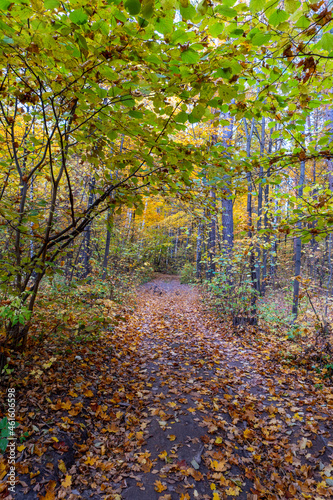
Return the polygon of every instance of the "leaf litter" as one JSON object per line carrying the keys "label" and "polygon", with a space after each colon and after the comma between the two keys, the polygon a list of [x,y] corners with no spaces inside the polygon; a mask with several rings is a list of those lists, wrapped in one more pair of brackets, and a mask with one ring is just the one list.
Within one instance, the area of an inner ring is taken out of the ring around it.
{"label": "leaf litter", "polygon": [[[50,362],[44,353],[28,373],[18,371],[15,377],[17,388],[17,417],[21,432],[30,435],[17,449],[17,473],[19,480],[16,498],[36,498],[41,500],[86,498],[112,500],[213,500],[235,498],[251,500],[270,499],[333,499],[333,450],[332,421],[333,393],[328,381],[316,387],[316,373],[286,363],[278,354],[281,346],[272,338],[260,336],[252,326],[242,331],[220,321],[205,309],[198,292],[172,278],[163,277],[139,289],[135,313],[121,312],[123,319],[113,330],[104,332],[97,342],[93,340],[76,346],[75,352],[66,353]],[[0,462],[0,477],[5,485],[0,487],[0,498],[10,498],[5,482],[8,467],[5,456]],[[161,293],[154,293],[156,286]]]}

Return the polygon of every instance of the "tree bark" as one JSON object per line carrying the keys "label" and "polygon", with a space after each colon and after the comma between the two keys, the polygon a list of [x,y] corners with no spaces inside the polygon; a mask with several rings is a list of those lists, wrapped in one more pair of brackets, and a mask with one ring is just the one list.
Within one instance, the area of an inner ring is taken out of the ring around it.
{"label": "tree bark", "polygon": [[[247,203],[248,232],[250,248],[250,270],[252,286],[253,290],[251,300],[251,314],[254,322],[256,322],[257,308],[256,309],[257,291],[257,281],[256,266],[253,241],[253,224],[252,201],[252,192],[253,188],[251,174],[248,170],[246,175],[248,188]],[[254,119],[252,119],[251,128],[249,132],[247,124],[245,117],[244,119],[244,125],[246,137],[246,149],[247,157],[251,157],[251,143],[253,135],[254,127]]]}
{"label": "tree bark", "polygon": [[198,228],[197,238],[196,251],[196,277],[197,279],[201,279],[202,275],[202,266],[201,262],[202,256],[202,248],[203,224],[199,221]]}
{"label": "tree bark", "polygon": [[[299,300],[300,280],[299,282],[301,271],[301,257],[302,245],[300,236],[295,238],[295,277],[293,285],[293,300],[292,313],[295,321],[297,319],[298,313]],[[301,163],[299,183],[298,192],[298,198],[302,197],[303,193],[304,186],[305,180],[305,161],[302,161]],[[302,223],[298,221],[297,226],[299,232],[302,228]]]}

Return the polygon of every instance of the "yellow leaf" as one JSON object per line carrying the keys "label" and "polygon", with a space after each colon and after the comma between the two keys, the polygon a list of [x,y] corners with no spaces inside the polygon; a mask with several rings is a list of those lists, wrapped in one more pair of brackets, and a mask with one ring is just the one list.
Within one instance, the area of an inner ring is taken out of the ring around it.
{"label": "yellow leaf", "polygon": [[224,471],[226,468],[226,462],[224,460],[220,461],[213,460],[212,462],[211,460],[211,466],[215,471],[220,472]]}
{"label": "yellow leaf", "polygon": [[220,498],[219,494],[215,491],[213,493],[213,500],[220,500]]}
{"label": "yellow leaf", "polygon": [[22,444],[23,445],[18,446],[17,449],[19,452],[23,451],[26,447],[26,446]]}
{"label": "yellow leaf", "polygon": [[247,428],[246,428],[243,433],[245,439],[249,439],[253,434],[251,429]]}
{"label": "yellow leaf", "polygon": [[216,490],[216,486],[213,482],[210,486],[211,491],[212,490]]}
{"label": "yellow leaf", "polygon": [[170,441],[172,441],[176,440],[176,436],[174,435],[169,435],[166,437],[168,437]]}
{"label": "yellow leaf", "polygon": [[58,465],[59,470],[64,474],[66,475],[67,471],[66,466],[63,460],[59,460]]}
{"label": "yellow leaf", "polygon": [[157,456],[162,460],[164,460],[167,456],[167,451],[162,451],[164,452],[162,452]]}
{"label": "yellow leaf", "polygon": [[94,395],[94,394],[91,390],[87,390],[84,394],[85,397],[93,397]]}
{"label": "yellow leaf", "polygon": [[217,437],[215,441],[216,444],[221,444],[222,442],[222,438],[221,437]]}
{"label": "yellow leaf", "polygon": [[241,491],[239,487],[237,486],[233,487],[230,487],[227,491],[226,489],[226,494],[232,496],[237,496],[239,495]]}
{"label": "yellow leaf", "polygon": [[67,488],[71,486],[72,479],[70,475],[66,475],[65,479],[64,480],[63,482],[62,480],[61,486],[65,488]]}
{"label": "yellow leaf", "polygon": [[181,500],[190,500],[190,497],[188,493],[184,494],[181,494],[180,499]]}
{"label": "yellow leaf", "polygon": [[167,486],[160,481],[158,479],[154,484],[154,489],[159,493],[163,492],[163,491],[167,490]]}

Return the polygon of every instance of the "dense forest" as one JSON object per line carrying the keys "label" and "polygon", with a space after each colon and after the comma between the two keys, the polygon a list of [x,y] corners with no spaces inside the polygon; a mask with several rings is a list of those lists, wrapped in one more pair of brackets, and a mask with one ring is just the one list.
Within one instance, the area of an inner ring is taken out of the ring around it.
{"label": "dense forest", "polygon": [[332,428],[333,329],[333,9],[329,0],[312,3],[294,0],[91,0],[0,0],[0,480],[0,498],[147,500],[290,499],[323,499],[333,497]]}

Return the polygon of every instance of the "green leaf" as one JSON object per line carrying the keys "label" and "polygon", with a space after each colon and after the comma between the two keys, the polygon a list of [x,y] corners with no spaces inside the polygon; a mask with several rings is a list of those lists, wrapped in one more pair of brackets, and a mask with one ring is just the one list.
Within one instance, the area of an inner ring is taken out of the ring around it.
{"label": "green leaf", "polygon": [[200,57],[200,56],[198,53],[191,49],[189,49],[181,53],[181,59],[182,59],[184,63],[191,64],[195,64],[199,61]]}
{"label": "green leaf", "polygon": [[209,29],[210,34],[214,37],[216,37],[220,35],[223,31],[224,27],[224,24],[222,23],[214,23]]}
{"label": "green leaf", "polygon": [[321,45],[323,49],[329,52],[332,50],[333,50],[333,34],[329,33],[324,33],[321,40]]}
{"label": "green leaf", "polygon": [[146,19],[148,19],[153,15],[154,11],[154,6],[155,0],[143,0],[141,8],[141,15]]}
{"label": "green leaf", "polygon": [[175,121],[179,123],[184,123],[188,120],[188,116],[186,112],[182,111],[175,116]]}
{"label": "green leaf", "polygon": [[139,119],[143,117],[143,113],[140,111],[135,110],[131,110],[129,113],[129,115],[133,118],[137,118]]}
{"label": "green leaf", "polygon": [[44,5],[45,9],[50,10],[52,10],[59,7],[60,3],[58,0],[44,0]]}
{"label": "green leaf", "polygon": [[75,24],[80,25],[84,25],[88,20],[88,15],[82,10],[84,9],[77,9],[70,13],[69,17],[71,21]]}
{"label": "green leaf", "polygon": [[218,86],[218,93],[221,98],[225,101],[229,101],[233,98],[235,97],[237,92],[235,88],[229,86],[224,84]]}
{"label": "green leaf", "polygon": [[233,30],[230,33],[231,36],[233,37],[237,37],[243,35],[244,31],[243,29],[238,28]]}
{"label": "green leaf", "polygon": [[270,34],[261,33],[257,33],[252,39],[252,44],[255,46],[260,46],[264,45],[268,43],[270,39]]}
{"label": "green leaf", "polygon": [[123,12],[118,9],[116,9],[113,14],[115,18],[122,22],[126,22],[127,20],[126,16],[123,13]]}
{"label": "green leaf", "polygon": [[136,15],[140,12],[141,8],[141,4],[139,0],[127,0],[124,5],[127,11],[130,15]]}
{"label": "green leaf", "polygon": [[223,6],[218,6],[215,11],[226,17],[232,18],[237,16],[237,12],[236,10],[226,6],[222,5]]}
{"label": "green leaf", "polygon": [[190,3],[186,8],[180,7],[180,13],[184,20],[190,20],[195,17],[197,13],[195,9]]}
{"label": "green leaf", "polygon": [[0,430],[2,429],[6,429],[8,424],[8,419],[9,418],[5,417],[1,419],[0,422]]}
{"label": "green leaf", "polygon": [[107,90],[103,88],[99,87],[97,87],[96,90],[96,94],[102,99],[106,97],[107,95]]}
{"label": "green leaf", "polygon": [[11,38],[6,36],[3,36],[2,40],[0,41],[7,44],[13,44],[14,42],[15,41]]}
{"label": "green leaf", "polygon": [[276,26],[285,21],[289,18],[289,15],[285,11],[281,9],[277,9],[269,18],[268,21],[271,25]]}
{"label": "green leaf", "polygon": [[185,44],[189,39],[189,37],[188,32],[187,32],[183,30],[176,30],[172,35],[171,40],[173,43],[180,44]]}
{"label": "green leaf", "polygon": [[285,0],[284,3],[284,8],[288,13],[292,14],[297,11],[301,4],[299,1],[295,0]]}
{"label": "green leaf", "polygon": [[126,99],[125,97],[123,101],[122,99],[122,104],[127,107],[134,107],[135,105],[135,100],[131,97],[126,97]]}
{"label": "green leaf", "polygon": [[253,13],[257,13],[263,10],[266,4],[266,0],[250,0],[250,3],[249,7],[251,12]]}
{"label": "green leaf", "polygon": [[0,451],[3,453],[5,453],[8,443],[8,440],[6,439],[0,439]]}
{"label": "green leaf", "polygon": [[11,4],[12,2],[13,1],[6,0],[0,0],[0,10],[7,10]]}
{"label": "green leaf", "polygon": [[308,28],[310,24],[310,20],[304,15],[298,19],[298,20],[295,26],[298,28],[304,29]]}
{"label": "green leaf", "polygon": [[164,34],[164,35],[172,32],[173,30],[173,23],[172,19],[163,18],[161,17],[156,21],[155,25],[158,32]]}
{"label": "green leaf", "polygon": [[192,120],[193,119],[195,124],[197,122],[199,122],[203,115],[205,111],[205,107],[203,105],[199,104],[200,105],[195,106],[188,118],[189,118],[190,123],[193,123]]}

